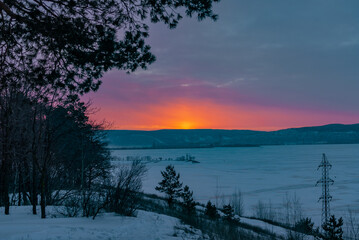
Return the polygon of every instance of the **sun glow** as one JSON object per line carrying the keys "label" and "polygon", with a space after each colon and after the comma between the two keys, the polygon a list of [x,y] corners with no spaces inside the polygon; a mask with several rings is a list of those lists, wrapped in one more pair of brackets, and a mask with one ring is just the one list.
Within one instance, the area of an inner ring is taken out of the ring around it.
{"label": "sun glow", "polygon": [[185,121],[187,122],[182,122],[179,124],[179,128],[182,129],[192,129],[193,127],[192,128],[193,124],[191,122]]}
{"label": "sun glow", "polygon": [[[113,123],[110,129],[147,130],[170,129],[244,129],[267,130],[274,130],[297,126],[321,125],[325,119],[331,118],[338,122],[346,122],[342,119],[335,120],[332,114],[328,114],[287,109],[281,109],[270,107],[265,107],[246,105],[233,105],[221,104],[208,100],[201,101],[193,99],[172,99],[171,101],[161,102],[140,105],[117,104],[116,108],[103,106],[101,110],[103,116],[107,116],[107,120]],[[98,117],[99,121],[103,118]]]}

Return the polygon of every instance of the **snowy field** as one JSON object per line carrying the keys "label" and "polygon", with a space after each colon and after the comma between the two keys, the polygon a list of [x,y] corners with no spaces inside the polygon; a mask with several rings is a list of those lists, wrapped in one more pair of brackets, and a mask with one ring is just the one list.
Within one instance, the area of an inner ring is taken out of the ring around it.
{"label": "snowy field", "polygon": [[[254,207],[260,199],[263,203],[271,204],[279,213],[283,208],[283,203],[286,196],[292,197],[296,195],[300,200],[304,214],[313,218],[316,223],[320,222],[321,203],[317,201],[321,194],[321,186],[315,186],[316,182],[321,176],[321,171],[316,170],[321,161],[322,153],[326,153],[328,159],[333,166],[330,172],[330,176],[335,182],[331,189],[333,199],[331,203],[332,213],[338,216],[344,216],[349,208],[359,210],[359,144],[349,145],[306,145],[272,146],[241,148],[182,149],[138,150],[114,150],[113,155],[118,157],[135,156],[150,156],[154,158],[174,158],[190,154],[195,157],[201,163],[195,164],[186,162],[170,161],[151,162],[147,164],[149,170],[144,183],[144,192],[158,194],[154,188],[161,179],[160,171],[164,169],[166,165],[173,164],[176,170],[180,172],[182,181],[194,191],[195,200],[205,203],[209,200],[221,204],[221,200],[218,196],[228,196],[238,189],[242,192],[245,206],[245,215],[253,215]],[[120,164],[118,161],[113,164]]]}
{"label": "snowy field", "polygon": [[[0,240],[66,240],[72,239],[83,240],[93,240],[97,239],[112,240],[169,240],[196,239],[200,238],[201,234],[199,230],[191,229],[194,233],[187,233],[189,227],[181,224],[179,219],[154,213],[142,211],[138,211],[137,217],[125,217],[110,213],[102,214],[95,219],[79,217],[80,218],[66,218],[56,213],[56,211],[49,206],[47,209],[50,213],[47,219],[41,219],[39,215],[35,216],[31,214],[31,206],[24,206],[20,207],[11,207],[11,213],[8,217],[0,213]],[[3,207],[0,211],[3,212]]]}

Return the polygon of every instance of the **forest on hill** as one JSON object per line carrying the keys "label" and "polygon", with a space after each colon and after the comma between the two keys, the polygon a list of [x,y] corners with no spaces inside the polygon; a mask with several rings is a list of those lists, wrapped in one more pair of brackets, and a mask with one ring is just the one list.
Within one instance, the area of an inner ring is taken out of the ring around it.
{"label": "forest on hill", "polygon": [[311,127],[293,128],[274,131],[229,130],[211,129],[173,130],[142,131],[130,130],[107,130],[107,139],[110,148],[180,148],[213,147],[244,147],[266,145],[288,145],[311,144],[352,144],[359,143],[359,124],[346,125],[342,124],[331,124],[329,125]]}

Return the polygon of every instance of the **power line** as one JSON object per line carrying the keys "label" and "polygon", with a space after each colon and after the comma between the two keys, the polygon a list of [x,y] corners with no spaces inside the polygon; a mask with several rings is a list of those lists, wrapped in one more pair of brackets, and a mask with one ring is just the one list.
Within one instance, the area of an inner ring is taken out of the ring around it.
{"label": "power line", "polygon": [[319,197],[319,201],[322,200],[322,223],[323,225],[327,223],[329,219],[330,215],[330,202],[332,198],[332,197],[329,192],[329,186],[334,184],[334,180],[330,179],[329,174],[329,170],[330,170],[332,166],[329,162],[325,154],[323,153],[322,157],[322,161],[318,167],[318,171],[321,167],[322,169],[322,179],[318,180],[316,185],[321,184],[322,186],[322,194],[320,198]]}

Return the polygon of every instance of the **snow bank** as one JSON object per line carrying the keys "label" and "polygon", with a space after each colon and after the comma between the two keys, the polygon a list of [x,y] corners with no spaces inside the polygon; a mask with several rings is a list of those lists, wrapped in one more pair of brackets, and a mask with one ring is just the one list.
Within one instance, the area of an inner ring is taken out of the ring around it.
{"label": "snow bank", "polygon": [[24,240],[31,239],[42,240],[44,239],[49,240],[54,239],[58,240],[81,239],[87,240],[96,239],[104,239],[108,240],[115,239],[128,240],[132,239],[141,240],[155,240],[196,239],[200,238],[201,234],[199,230],[188,231],[188,226],[182,225],[178,219],[164,215],[143,211],[138,211],[137,217],[125,217],[110,213],[103,214],[94,220],[80,217],[78,218],[50,217],[46,219],[42,219],[38,216],[31,215],[31,206],[24,206],[20,207],[11,207],[9,217],[3,214],[3,208],[0,208],[1,213],[0,218],[0,239],[12,240],[19,239]]}

